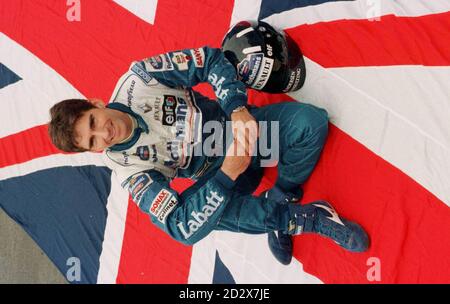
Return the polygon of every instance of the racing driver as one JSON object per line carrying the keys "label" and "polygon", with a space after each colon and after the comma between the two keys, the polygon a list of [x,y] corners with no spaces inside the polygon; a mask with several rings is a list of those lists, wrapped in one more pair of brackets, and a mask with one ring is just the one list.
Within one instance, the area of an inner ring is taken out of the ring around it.
{"label": "racing driver", "polygon": [[[302,193],[299,187],[311,173],[319,157],[327,136],[328,120],[326,111],[306,103],[286,102],[261,107],[247,106],[246,86],[236,78],[236,70],[219,49],[205,47],[170,52],[132,63],[129,69],[119,80],[108,104],[98,99],[69,99],[58,102],[50,110],[49,134],[54,145],[61,150],[69,152],[101,151],[107,166],[113,170],[142,212],[149,215],[152,222],[176,240],[186,244],[195,244],[215,229],[254,234],[278,232],[291,236],[307,233],[317,233],[332,240],[350,252],[364,252],[368,246],[368,237],[362,227],[339,216],[328,202],[318,201],[303,205],[297,202]],[[272,153],[278,155],[272,165],[278,163],[278,176],[275,186],[258,197],[252,194],[261,180],[263,162],[269,157],[257,148],[264,140],[279,150]],[[191,178],[197,182],[180,195],[169,186],[174,177]],[[210,100],[190,88],[201,82],[208,82],[214,89],[218,102]],[[273,253],[282,263],[288,264],[292,256],[291,248],[286,252]],[[211,136],[225,141],[215,140],[210,149],[205,148],[207,142],[211,142]]]}

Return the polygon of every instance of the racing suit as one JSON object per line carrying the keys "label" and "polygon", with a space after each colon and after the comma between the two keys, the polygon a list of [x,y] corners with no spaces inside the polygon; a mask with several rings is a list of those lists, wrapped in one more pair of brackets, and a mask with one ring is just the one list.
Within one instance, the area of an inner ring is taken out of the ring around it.
{"label": "racing suit", "polygon": [[[107,107],[127,113],[138,122],[131,138],[126,142],[108,148],[103,154],[106,164],[116,173],[124,188],[128,189],[134,201],[142,211],[148,214],[153,222],[175,239],[186,244],[194,244],[215,229],[249,233],[265,233],[271,231],[291,231],[289,224],[292,218],[287,205],[269,202],[264,198],[251,195],[262,178],[261,155],[254,156],[249,167],[235,182],[220,170],[227,144],[225,140],[225,125],[234,109],[247,103],[246,89],[243,83],[236,79],[235,69],[225,58],[219,49],[205,47],[171,52],[132,63],[129,69],[119,80]],[[250,112],[257,121],[278,121],[280,153],[278,185],[286,191],[304,182],[311,172],[318,158],[326,137],[327,129],[327,115],[325,111],[310,105],[297,103],[283,103],[259,108],[249,107]],[[218,122],[222,126],[220,136],[225,141],[217,143],[215,148],[223,153],[215,155],[193,154],[212,133],[204,130],[205,124],[212,121]],[[187,177],[196,180],[195,184],[179,195],[168,185],[174,177]],[[208,82],[214,87],[217,103],[193,91],[191,87],[201,82]],[[269,123],[266,132],[272,132]]]}

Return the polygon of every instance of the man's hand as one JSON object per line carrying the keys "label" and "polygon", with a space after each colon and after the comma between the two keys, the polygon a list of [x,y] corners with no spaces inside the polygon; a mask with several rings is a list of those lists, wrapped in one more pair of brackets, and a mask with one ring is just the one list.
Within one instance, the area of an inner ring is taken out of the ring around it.
{"label": "man's hand", "polygon": [[255,118],[250,114],[246,108],[245,108],[237,112],[233,112],[231,115],[232,122],[233,140],[226,153],[224,161],[221,168],[224,173],[234,180],[247,169],[251,162],[251,157],[253,154],[258,135],[258,127]]}
{"label": "man's hand", "polygon": [[232,130],[235,141],[236,139],[240,144],[242,149],[244,147],[245,155],[253,156],[254,149],[259,133],[258,127],[257,123],[255,119],[249,112],[246,108],[236,112],[231,113],[232,126]]}
{"label": "man's hand", "polygon": [[226,153],[224,161],[220,169],[229,177],[234,181],[238,178],[238,176],[244,172],[248,167],[251,162],[251,157],[249,154],[245,154],[244,148],[238,140],[234,139],[232,143],[228,149]]}

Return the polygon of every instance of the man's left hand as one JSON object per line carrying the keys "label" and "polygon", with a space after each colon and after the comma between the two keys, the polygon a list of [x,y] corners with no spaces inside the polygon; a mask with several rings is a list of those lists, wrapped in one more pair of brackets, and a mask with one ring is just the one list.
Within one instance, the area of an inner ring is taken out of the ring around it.
{"label": "man's left hand", "polygon": [[252,156],[256,142],[259,135],[258,125],[255,119],[246,108],[236,112],[231,113],[232,127],[234,137],[245,149],[245,155]]}

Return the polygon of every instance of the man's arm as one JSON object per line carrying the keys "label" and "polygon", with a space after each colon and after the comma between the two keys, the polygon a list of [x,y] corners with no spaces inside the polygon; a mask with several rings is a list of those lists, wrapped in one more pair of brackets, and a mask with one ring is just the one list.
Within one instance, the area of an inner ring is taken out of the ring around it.
{"label": "man's arm", "polygon": [[231,198],[234,185],[234,181],[220,170],[211,175],[200,180],[180,195],[170,188],[168,179],[158,172],[154,170],[150,170],[135,174],[125,181],[122,186],[128,190],[134,201],[142,211],[150,215],[152,222],[162,229],[173,238],[187,245],[191,245],[203,238],[213,230],[223,211]]}
{"label": "man's arm", "polygon": [[150,215],[152,222],[162,229],[175,239],[185,244],[191,245],[208,235],[214,229],[224,210],[232,198],[234,185],[239,175],[243,173],[249,166],[251,159],[250,155],[235,155],[233,151],[243,148],[235,139],[228,148],[226,156],[220,169],[207,174],[180,195],[170,188],[169,181],[164,175],[155,170],[148,170],[133,174],[122,183],[122,187],[128,190],[134,201],[142,211]]}
{"label": "man's arm", "polygon": [[238,107],[247,104],[247,97],[245,85],[237,79],[235,68],[225,57],[220,49],[205,47],[202,48],[187,49],[164,54],[145,59],[136,63],[142,67],[153,77],[161,83],[170,87],[191,87],[203,82],[209,82],[214,88],[216,96],[222,108],[228,116]]}

